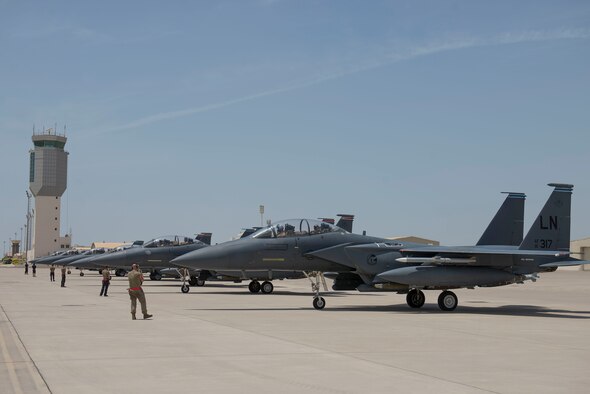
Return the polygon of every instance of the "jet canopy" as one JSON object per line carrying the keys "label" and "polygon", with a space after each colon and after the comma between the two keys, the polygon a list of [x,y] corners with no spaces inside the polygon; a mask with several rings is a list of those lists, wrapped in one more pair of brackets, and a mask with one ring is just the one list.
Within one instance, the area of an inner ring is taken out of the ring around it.
{"label": "jet canopy", "polygon": [[255,238],[277,238],[296,237],[314,235],[334,232],[347,233],[346,231],[332,224],[318,220],[310,219],[290,219],[288,220],[280,221],[269,227],[259,230],[250,237]]}
{"label": "jet canopy", "polygon": [[171,235],[167,236],[161,236],[153,239],[144,244],[143,247],[148,248],[162,247],[171,246],[178,246],[190,244],[194,244],[195,240],[191,237],[178,235]]}

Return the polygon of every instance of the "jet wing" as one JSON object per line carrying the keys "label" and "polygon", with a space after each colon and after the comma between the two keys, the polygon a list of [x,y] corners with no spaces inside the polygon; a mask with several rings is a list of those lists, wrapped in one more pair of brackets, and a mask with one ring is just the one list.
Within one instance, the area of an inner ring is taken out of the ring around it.
{"label": "jet wing", "polygon": [[559,257],[560,256],[569,256],[569,251],[541,250],[527,250],[512,248],[504,246],[493,247],[489,246],[453,247],[429,246],[423,247],[400,248],[400,252],[405,256],[418,255],[430,255],[451,256],[466,255],[470,256],[485,255],[524,255],[547,256]]}

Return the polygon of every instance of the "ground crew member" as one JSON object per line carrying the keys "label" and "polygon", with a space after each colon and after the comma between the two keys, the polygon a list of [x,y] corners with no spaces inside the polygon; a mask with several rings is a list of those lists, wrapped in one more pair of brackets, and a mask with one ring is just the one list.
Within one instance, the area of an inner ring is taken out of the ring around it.
{"label": "ground crew member", "polygon": [[55,266],[53,263],[50,267],[50,281],[53,282],[55,281]]}
{"label": "ground crew member", "polygon": [[66,267],[64,264],[61,269],[61,287],[67,287],[65,286],[66,278]]}
{"label": "ground crew member", "polygon": [[34,262],[32,265],[32,269],[33,277],[36,277],[36,265]]}
{"label": "ground crew member", "polygon": [[108,288],[110,284],[111,275],[109,270],[107,266],[102,269],[102,285],[100,293],[100,296],[108,296],[107,294]]}
{"label": "ground crew member", "polygon": [[135,320],[136,318],[136,308],[137,300],[140,301],[143,318],[146,319],[151,318],[153,315],[147,313],[147,309],[145,295],[141,287],[144,279],[142,274],[139,270],[139,264],[132,264],[132,271],[128,273],[129,287],[128,291],[130,296],[131,302],[131,311],[132,319]]}
{"label": "ground crew member", "polygon": [[28,262],[25,262],[25,275],[28,275],[29,267],[29,266]]}

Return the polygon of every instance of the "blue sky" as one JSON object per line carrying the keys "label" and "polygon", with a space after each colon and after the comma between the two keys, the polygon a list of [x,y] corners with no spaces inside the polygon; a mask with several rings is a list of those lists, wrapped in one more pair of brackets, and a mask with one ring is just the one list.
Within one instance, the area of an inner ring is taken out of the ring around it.
{"label": "blue sky", "polygon": [[244,227],[259,224],[258,205],[266,205],[266,218],[323,217],[343,212],[356,214],[355,229],[382,236],[417,234],[449,245],[474,244],[503,200],[502,190],[527,192],[526,229],[549,195],[548,182],[575,183],[572,214],[572,239],[590,236],[590,193],[588,152],[590,148],[590,3],[583,1],[478,2],[468,1],[319,1],[259,0],[192,2],[37,2],[0,0],[0,131],[3,143],[0,171],[2,179],[0,235],[6,241],[25,224],[28,159],[33,123],[37,128],[67,125],[69,160],[69,187],[62,201],[62,229],[72,228],[75,243],[147,239],[161,234],[213,232],[213,242],[224,242]]}

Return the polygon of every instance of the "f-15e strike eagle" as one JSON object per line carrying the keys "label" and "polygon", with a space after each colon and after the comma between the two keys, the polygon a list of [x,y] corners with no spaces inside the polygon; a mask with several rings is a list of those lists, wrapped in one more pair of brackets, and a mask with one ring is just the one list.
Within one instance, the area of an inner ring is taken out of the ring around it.
{"label": "f-15e strike eagle", "polygon": [[276,223],[245,238],[193,251],[173,260],[172,264],[196,270],[231,271],[266,271],[270,282],[274,272],[285,270],[302,272],[311,279],[314,293],[313,306],[317,309],[325,308],[325,301],[320,292],[324,271],[337,273],[333,287],[338,290],[391,291],[406,295],[409,307],[420,308],[425,302],[424,290],[442,290],[437,300],[441,310],[450,311],[457,307],[458,299],[450,289],[501,286],[537,279],[537,273],[554,271],[559,267],[590,263],[570,257],[569,253],[571,198],[573,185],[551,183],[554,189],[524,240],[522,236],[525,196],[521,193],[510,193],[476,246],[462,247],[427,246],[350,233],[336,226],[308,219],[296,219]]}

